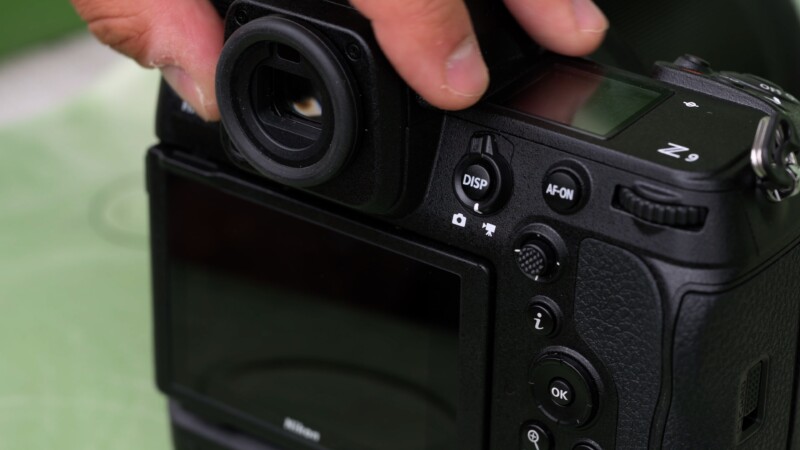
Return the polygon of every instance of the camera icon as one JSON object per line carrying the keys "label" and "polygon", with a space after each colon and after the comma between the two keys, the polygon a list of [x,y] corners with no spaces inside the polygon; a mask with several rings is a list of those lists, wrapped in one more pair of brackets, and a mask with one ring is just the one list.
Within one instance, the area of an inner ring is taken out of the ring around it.
{"label": "camera icon", "polygon": [[466,225],[467,218],[461,213],[457,213],[453,215],[452,220],[452,224],[457,226],[460,227],[464,228]]}

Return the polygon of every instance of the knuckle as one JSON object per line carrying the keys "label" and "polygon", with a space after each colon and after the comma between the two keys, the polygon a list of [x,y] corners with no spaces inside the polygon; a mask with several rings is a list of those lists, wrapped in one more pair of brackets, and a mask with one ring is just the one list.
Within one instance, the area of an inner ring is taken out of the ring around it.
{"label": "knuckle", "polygon": [[439,25],[448,21],[453,15],[454,7],[457,3],[452,0],[413,0],[405,2],[404,8],[406,12],[402,16],[411,23],[416,23],[422,25]]}
{"label": "knuckle", "polygon": [[102,42],[118,51],[139,61],[143,58],[146,45],[146,38],[147,32],[134,24],[129,20],[122,18],[103,18],[90,23],[89,26],[90,31]]}
{"label": "knuckle", "polygon": [[[94,8],[88,7],[80,11],[83,17],[87,22],[89,30],[103,43],[121,53],[134,59],[142,65],[147,65],[145,59],[149,41],[151,26],[142,11],[133,11],[115,8]],[[100,2],[101,7],[112,2]]]}

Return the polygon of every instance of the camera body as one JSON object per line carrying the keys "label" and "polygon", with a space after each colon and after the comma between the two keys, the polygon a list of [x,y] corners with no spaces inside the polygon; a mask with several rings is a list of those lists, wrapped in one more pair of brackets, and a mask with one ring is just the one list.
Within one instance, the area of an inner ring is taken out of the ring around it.
{"label": "camera body", "polygon": [[205,124],[163,84],[157,121],[160,142],[148,155],[158,385],[169,399],[177,449],[519,449],[792,448],[799,446],[797,405],[800,242],[797,150],[800,103],[779,87],[755,76],[713,71],[705,61],[689,56],[656,65],[652,79],[586,61],[541,54],[510,25],[501,9],[485,3],[470,4],[494,79],[488,100],[468,111],[447,114],[428,107],[406,88],[379,52],[366,20],[343,2],[240,1],[215,4],[226,17],[226,45],[217,77],[223,125]]}

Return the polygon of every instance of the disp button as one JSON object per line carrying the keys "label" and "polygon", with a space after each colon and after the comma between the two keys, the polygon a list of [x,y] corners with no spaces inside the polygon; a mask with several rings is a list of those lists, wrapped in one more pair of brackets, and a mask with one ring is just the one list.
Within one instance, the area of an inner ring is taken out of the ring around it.
{"label": "disp button", "polygon": [[485,198],[493,187],[492,184],[495,178],[483,165],[476,163],[468,166],[464,171],[463,175],[460,176],[461,180],[461,185],[465,195],[470,199],[477,202]]}
{"label": "disp button", "polygon": [[453,177],[453,186],[458,200],[473,213],[480,215],[490,214],[498,210],[506,201],[510,193],[512,181],[510,168],[502,156],[498,153],[496,139],[492,134],[477,134],[470,140],[469,153],[457,164]]}

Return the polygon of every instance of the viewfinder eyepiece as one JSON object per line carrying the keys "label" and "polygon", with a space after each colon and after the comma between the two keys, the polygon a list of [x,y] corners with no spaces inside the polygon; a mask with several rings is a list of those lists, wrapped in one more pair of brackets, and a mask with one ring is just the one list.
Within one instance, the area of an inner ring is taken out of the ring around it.
{"label": "viewfinder eyepiece", "polygon": [[359,115],[356,93],[346,66],[336,49],[322,36],[308,26],[280,16],[268,16],[250,22],[235,31],[225,45],[218,67],[217,93],[223,124],[232,144],[250,164],[266,177],[294,187],[307,187],[320,184],[332,178],[346,163],[356,146]]}

